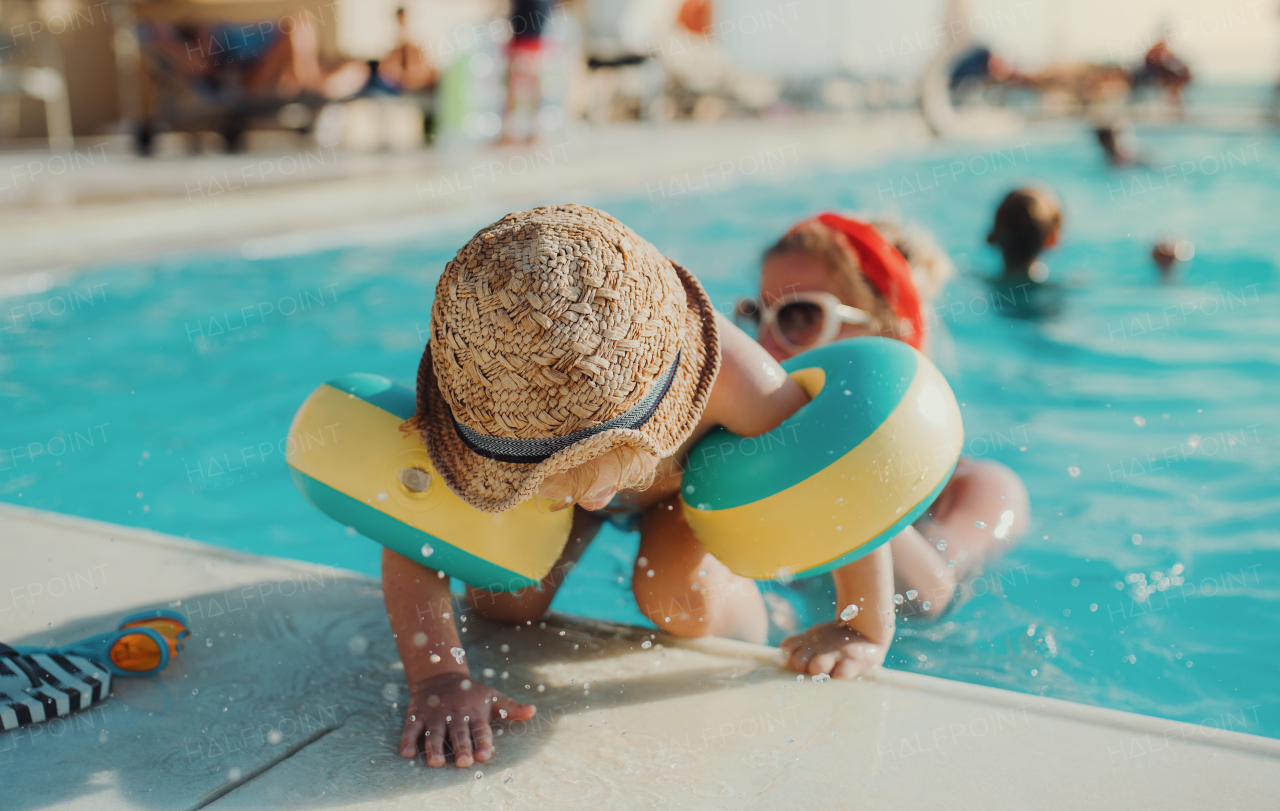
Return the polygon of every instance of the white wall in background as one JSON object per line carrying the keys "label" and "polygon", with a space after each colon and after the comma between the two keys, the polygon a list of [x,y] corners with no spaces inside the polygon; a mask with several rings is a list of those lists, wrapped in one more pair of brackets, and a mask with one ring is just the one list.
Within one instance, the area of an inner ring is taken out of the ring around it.
{"label": "white wall in background", "polygon": [[[1280,14],[1274,0],[969,0],[959,4],[955,30],[974,36],[1025,69],[1035,69],[1053,61],[1114,61],[1133,64],[1166,29],[1175,51],[1185,57],[1201,80],[1271,82],[1280,68]],[[716,15],[725,53],[742,67],[782,78],[821,75],[842,66],[858,74],[886,76],[918,75],[931,58],[949,41],[951,28],[944,24],[945,0],[717,0]]]}

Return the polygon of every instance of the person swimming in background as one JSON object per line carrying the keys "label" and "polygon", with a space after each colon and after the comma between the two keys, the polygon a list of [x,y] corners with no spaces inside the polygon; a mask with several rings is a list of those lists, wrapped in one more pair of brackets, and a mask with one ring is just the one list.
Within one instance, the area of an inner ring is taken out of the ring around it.
{"label": "person swimming in background", "polygon": [[1172,237],[1166,237],[1158,242],[1153,248],[1151,253],[1152,259],[1161,275],[1161,279],[1166,282],[1173,281],[1180,263],[1188,262],[1194,257],[1195,251],[1194,243],[1189,240]]}
{"label": "person swimming in background", "polygon": [[1009,317],[1027,319],[1039,319],[1058,316],[1063,309],[1065,286],[1055,281],[1049,281],[1050,267],[1041,258],[1044,252],[1058,244],[1063,220],[1061,207],[1055,195],[1047,189],[1026,187],[1008,193],[997,208],[992,227],[986,238],[986,242],[1000,251],[1004,268],[999,276],[988,280],[1002,302],[1007,298],[1013,305],[998,308],[998,312]]}
{"label": "person swimming in background", "polygon": [[1136,134],[1132,126],[1126,123],[1100,125],[1094,129],[1095,138],[1107,157],[1108,162],[1112,167],[1143,166],[1147,163],[1139,156]]}
{"label": "person swimming in background", "polygon": [[987,237],[987,243],[997,248],[1001,253],[1004,264],[1000,281],[1045,283],[1048,279],[1050,271],[1047,265],[1039,258],[1044,251],[1057,245],[1062,224],[1061,207],[1055,196],[1045,189],[1026,187],[1009,192],[998,206],[992,228]]}
{"label": "person swimming in background", "polygon": [[[833,341],[871,335],[897,339],[928,353],[933,336],[923,312],[950,275],[950,262],[927,234],[884,224],[879,227],[850,217],[829,213],[798,223],[764,253],[756,311],[761,329],[757,340],[778,361]],[[957,583],[1017,540],[1029,524],[1029,498],[1019,476],[999,463],[962,458],[930,511],[881,549],[890,549],[894,588],[906,598],[901,612],[927,616],[938,616],[951,604]],[[815,657],[826,658],[843,646],[838,629],[820,625],[781,643],[796,670]],[[834,572],[839,592],[840,579],[858,574],[841,569]],[[910,246],[911,262],[893,244],[900,242]]]}

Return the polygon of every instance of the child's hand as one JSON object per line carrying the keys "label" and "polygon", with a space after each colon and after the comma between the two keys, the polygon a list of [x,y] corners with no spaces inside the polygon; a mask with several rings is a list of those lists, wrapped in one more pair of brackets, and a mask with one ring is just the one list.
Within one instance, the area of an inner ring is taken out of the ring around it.
{"label": "child's hand", "polygon": [[882,665],[887,654],[888,646],[874,643],[842,623],[834,622],[814,626],[803,633],[789,637],[782,642],[780,647],[788,657],[788,667],[801,673],[820,674],[830,674],[833,678],[852,679]]}
{"label": "child's hand", "polygon": [[494,753],[491,724],[503,720],[527,721],[535,715],[536,707],[517,702],[483,684],[471,680],[466,673],[446,672],[429,678],[412,688],[400,748],[402,757],[413,758],[418,754],[418,742],[425,739],[426,764],[435,768],[446,764],[444,748],[446,733],[452,745],[456,765],[460,768],[470,767],[474,761],[489,761]]}

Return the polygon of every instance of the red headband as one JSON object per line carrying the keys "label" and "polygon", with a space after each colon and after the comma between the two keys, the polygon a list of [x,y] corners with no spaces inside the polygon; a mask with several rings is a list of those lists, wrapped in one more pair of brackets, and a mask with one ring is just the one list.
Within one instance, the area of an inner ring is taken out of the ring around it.
{"label": "red headband", "polygon": [[895,315],[910,325],[911,333],[902,339],[916,350],[921,349],[924,337],[924,321],[918,294],[909,265],[903,255],[870,224],[830,212],[826,212],[799,224],[818,222],[843,234],[848,240],[856,255],[863,274],[890,306]]}

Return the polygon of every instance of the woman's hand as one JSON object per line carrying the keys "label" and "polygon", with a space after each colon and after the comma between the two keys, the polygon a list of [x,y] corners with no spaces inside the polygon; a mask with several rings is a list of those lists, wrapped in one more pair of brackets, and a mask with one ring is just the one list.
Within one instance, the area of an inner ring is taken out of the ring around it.
{"label": "woman's hand", "polygon": [[826,674],[838,679],[851,679],[869,672],[883,664],[888,650],[888,645],[874,643],[840,622],[833,622],[814,626],[803,633],[789,637],[782,642],[780,647],[788,657],[787,666],[801,673]]}
{"label": "woman's hand", "polygon": [[444,750],[446,734],[452,746],[456,765],[460,768],[470,767],[476,761],[485,762],[493,757],[494,749],[491,724],[505,720],[527,721],[535,716],[535,706],[517,702],[485,685],[472,681],[465,673],[447,672],[429,678],[411,688],[405,724],[400,745],[400,754],[405,758],[417,757],[419,741],[425,740],[426,765],[437,767],[446,765]]}

